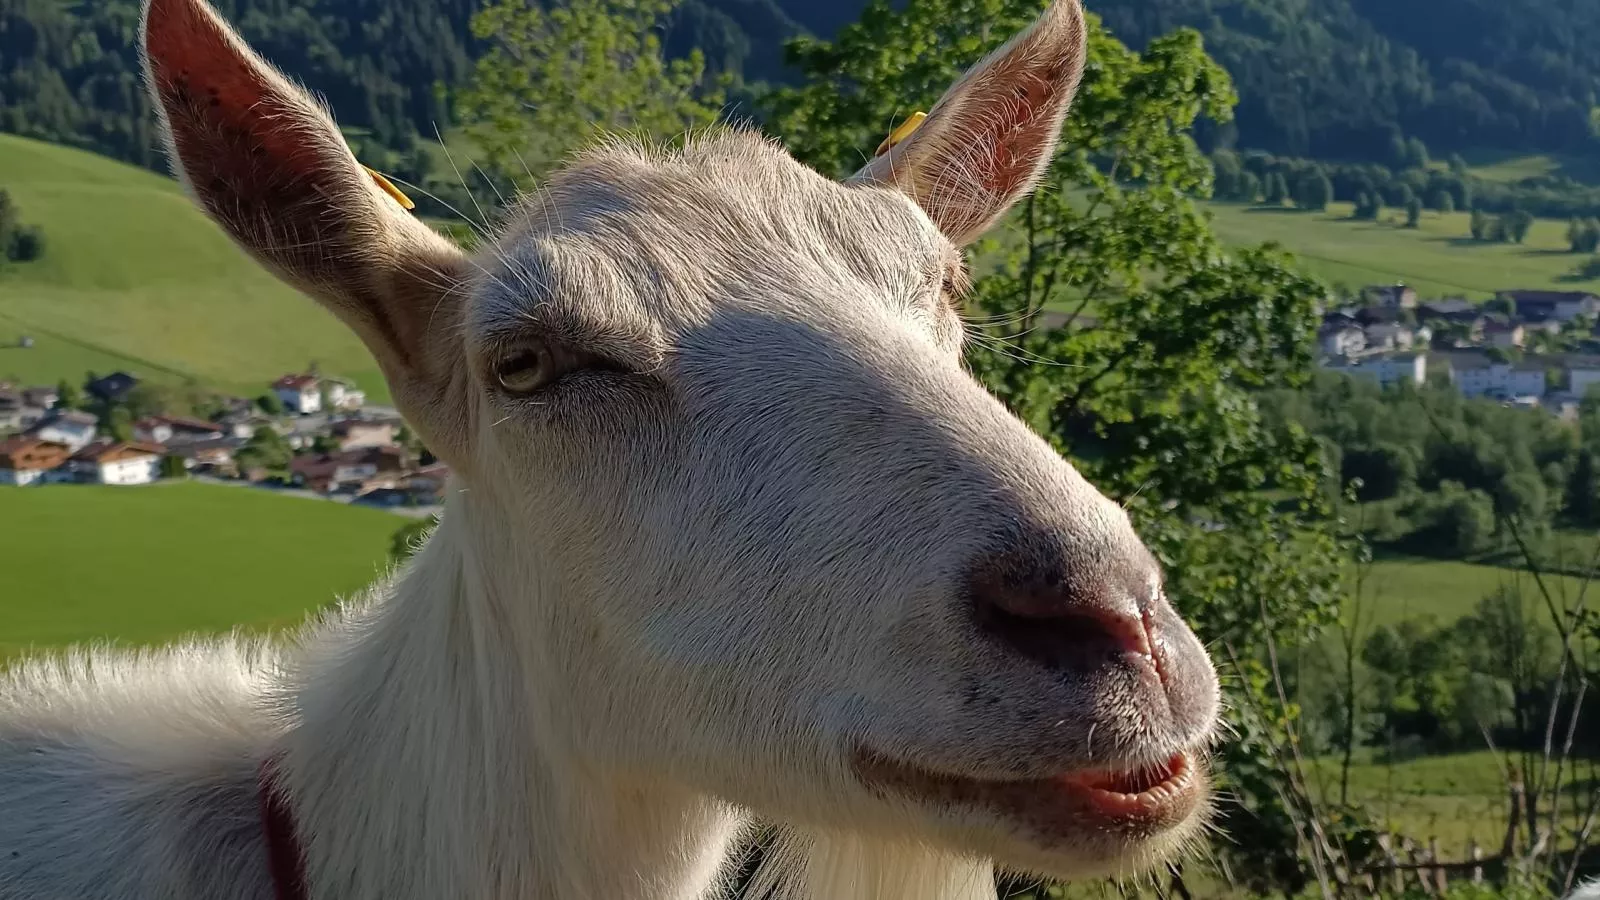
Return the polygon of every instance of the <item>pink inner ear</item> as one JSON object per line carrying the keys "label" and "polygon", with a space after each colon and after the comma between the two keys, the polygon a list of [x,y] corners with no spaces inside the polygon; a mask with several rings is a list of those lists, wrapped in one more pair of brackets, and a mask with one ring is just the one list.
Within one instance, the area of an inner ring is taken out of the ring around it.
{"label": "pink inner ear", "polygon": [[982,186],[994,197],[1004,200],[1025,187],[1042,165],[1041,157],[1053,141],[1058,124],[1054,115],[1059,99],[1060,80],[1051,73],[1042,75],[1031,70],[1013,75],[1002,72],[996,74],[996,87],[1001,89],[987,102],[1005,111],[989,122],[989,131],[974,149],[981,153],[986,150],[990,152],[989,160],[978,159],[972,170],[980,175]]}
{"label": "pink inner ear", "polygon": [[196,0],[153,0],[147,15],[145,41],[153,86],[167,117],[174,146],[186,175],[205,205],[228,224],[241,229],[268,209],[279,209],[327,192],[327,159],[321,157],[328,141],[318,133],[315,108],[301,105],[293,89],[241,44],[209,8]]}

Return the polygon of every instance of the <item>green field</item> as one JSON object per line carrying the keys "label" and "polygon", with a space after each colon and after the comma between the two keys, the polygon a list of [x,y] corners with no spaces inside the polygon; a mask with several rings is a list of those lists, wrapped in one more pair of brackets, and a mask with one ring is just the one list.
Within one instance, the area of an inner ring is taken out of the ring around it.
{"label": "green field", "polygon": [[[1531,575],[1509,569],[1463,562],[1415,559],[1382,559],[1374,563],[1363,587],[1364,616],[1370,624],[1388,624],[1411,618],[1433,618],[1443,624],[1473,611],[1479,599],[1501,587],[1517,588],[1528,598],[1538,598],[1537,588]],[[1583,579],[1568,576],[1544,575],[1544,583],[1558,602],[1571,603],[1583,587]]]}
{"label": "green field", "polygon": [[[324,372],[351,377],[378,402],[388,394],[372,359],[356,338],[308,299],[279,283],[241,252],[183,196],[174,180],[85,152],[0,134],[0,188],[10,192],[25,223],[43,226],[47,247],[43,260],[0,270],[0,379],[14,373],[33,383],[82,378],[85,368],[103,372],[117,367],[160,382],[187,378],[247,396],[262,392],[271,380],[316,361]],[[35,337],[33,350],[15,348],[16,335]]]}
{"label": "green field", "polygon": [[328,502],[274,495],[252,488],[188,483],[166,483],[142,487],[53,486],[38,488],[0,488],[0,659],[37,647],[55,647],[74,642],[103,639],[136,644],[161,641],[190,632],[220,632],[236,626],[263,628],[298,623],[308,611],[360,590],[382,572],[390,537],[404,521],[389,513]]}
{"label": "green field", "polygon": [[[1364,752],[1351,768],[1349,799],[1366,807],[1381,823],[1418,841],[1438,837],[1442,855],[1448,859],[1465,859],[1469,843],[1475,840],[1487,855],[1497,850],[1507,826],[1509,806],[1503,758],[1488,750],[1480,752],[1416,758],[1387,764]],[[1339,790],[1339,760],[1332,758],[1309,760],[1307,775],[1315,793],[1328,802],[1337,802]],[[1579,759],[1577,781],[1566,794],[1562,809],[1562,820],[1576,828],[1581,818],[1568,809],[1571,799],[1586,800],[1594,786],[1594,769],[1589,761]],[[1570,772],[1563,778],[1564,784],[1572,777]]]}
{"label": "green field", "polygon": [[[1298,255],[1304,269],[1330,282],[1356,287],[1368,284],[1405,282],[1425,296],[1466,296],[1484,299],[1497,290],[1519,288],[1600,289],[1600,280],[1570,281],[1567,276],[1585,257],[1567,252],[1566,221],[1539,220],[1523,244],[1488,244],[1471,240],[1468,213],[1425,213],[1418,229],[1350,219],[1350,204],[1333,204],[1326,213],[1215,203],[1209,205],[1217,234],[1226,243],[1245,246],[1273,240]],[[1384,216],[1403,218],[1403,211],[1388,210]]]}

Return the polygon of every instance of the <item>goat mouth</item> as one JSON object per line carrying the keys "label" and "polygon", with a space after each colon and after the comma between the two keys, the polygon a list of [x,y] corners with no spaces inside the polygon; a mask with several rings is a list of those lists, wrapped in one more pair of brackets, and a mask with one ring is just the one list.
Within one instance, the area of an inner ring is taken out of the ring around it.
{"label": "goat mouth", "polygon": [[857,754],[856,771],[870,787],[922,803],[985,810],[1051,844],[1085,834],[1114,835],[1130,842],[1156,837],[1189,821],[1203,805],[1209,789],[1203,764],[1189,752],[1178,752],[1159,764],[1084,770],[1037,779],[1009,780],[977,779],[932,772],[874,754]]}

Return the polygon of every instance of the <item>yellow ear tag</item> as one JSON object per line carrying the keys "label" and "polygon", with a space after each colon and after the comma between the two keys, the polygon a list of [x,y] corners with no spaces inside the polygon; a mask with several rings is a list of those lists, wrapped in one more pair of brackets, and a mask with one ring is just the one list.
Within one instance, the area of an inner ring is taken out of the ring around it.
{"label": "yellow ear tag", "polygon": [[415,209],[415,204],[402,192],[384,176],[372,168],[362,165],[362,167],[383,191],[389,195],[405,209],[409,211]]}
{"label": "yellow ear tag", "polygon": [[876,149],[874,156],[880,156],[912,134],[926,118],[926,113],[918,111],[913,113],[902,123],[892,131]]}

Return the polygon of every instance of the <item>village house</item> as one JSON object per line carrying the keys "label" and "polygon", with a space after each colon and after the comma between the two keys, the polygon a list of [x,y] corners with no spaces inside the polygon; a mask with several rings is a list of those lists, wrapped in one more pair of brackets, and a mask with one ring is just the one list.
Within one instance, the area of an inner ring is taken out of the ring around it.
{"label": "village house", "polygon": [[133,425],[133,435],[137,440],[168,445],[220,439],[225,436],[225,429],[216,423],[187,417],[165,416],[154,416],[136,421]]}
{"label": "village house", "polygon": [[406,470],[407,462],[403,449],[396,447],[373,447],[345,452],[296,456],[290,463],[291,478],[295,483],[321,493],[329,493],[351,487],[371,489],[390,486]]}
{"label": "village house", "polygon": [[365,404],[365,394],[349,383],[338,379],[323,379],[322,386],[326,403],[329,409],[347,411],[360,409]]}
{"label": "village house", "polygon": [[0,442],[0,484],[22,486],[46,480],[48,475],[64,463],[73,452],[66,445],[22,436]]}
{"label": "village house", "polygon": [[[1395,322],[1368,325],[1364,330],[1365,346],[1369,352],[1388,352],[1410,350],[1419,336],[1412,328],[1402,323]],[[1426,336],[1420,339],[1426,341]]]}
{"label": "village house", "polygon": [[20,394],[24,405],[44,410],[48,410],[54,407],[60,399],[58,388],[51,386],[31,386],[20,389]]}
{"label": "village house", "polygon": [[158,445],[135,442],[114,442],[102,441],[86,446],[72,455],[65,464],[65,468],[74,482],[112,485],[135,485],[153,483],[160,477],[160,464],[166,450]]}
{"label": "village house", "polygon": [[26,435],[37,439],[67,445],[71,451],[76,452],[92,442],[98,429],[98,420],[92,414],[68,410],[56,410],[50,412],[26,431]]}
{"label": "village house", "polygon": [[185,470],[194,473],[212,473],[230,476],[236,473],[234,453],[244,442],[240,439],[231,437],[221,437],[216,439],[196,441],[169,446],[165,455],[182,460]]}
{"label": "village house", "polygon": [[272,390],[286,411],[301,415],[313,414],[322,411],[322,394],[319,379],[312,375],[285,375],[272,384]]}
{"label": "village house", "polygon": [[1471,353],[1457,353],[1446,356],[1451,381],[1462,395],[1469,398],[1488,397],[1507,400],[1543,397],[1547,388],[1546,363],[1538,358],[1514,363],[1498,362],[1483,354]]}
{"label": "village house", "polygon": [[331,437],[341,451],[347,451],[373,447],[387,446],[394,443],[396,429],[392,423],[379,421],[344,420],[334,423],[330,431]]}
{"label": "village house", "polygon": [[1498,292],[1496,296],[1511,303],[1518,317],[1532,321],[1553,319],[1562,323],[1569,323],[1581,316],[1591,318],[1600,313],[1600,297],[1591,293],[1578,291],[1509,290]]}
{"label": "village house", "polygon": [[1319,332],[1319,341],[1324,354],[1336,357],[1345,357],[1357,355],[1366,349],[1366,337],[1363,329],[1354,325],[1336,325],[1324,328]]}
{"label": "village house", "polygon": [[119,403],[126,398],[128,394],[140,381],[134,376],[121,371],[90,380],[84,385],[86,393],[107,405]]}
{"label": "village house", "polygon": [[1403,284],[1367,286],[1361,290],[1362,297],[1374,304],[1393,309],[1412,309],[1418,305],[1418,295],[1415,289]]}
{"label": "village house", "polygon": [[1579,399],[1586,397],[1596,386],[1600,386],[1600,357],[1569,357],[1566,365],[1567,381],[1567,392]]}
{"label": "village house", "polygon": [[1394,355],[1374,356],[1340,365],[1329,365],[1329,370],[1357,377],[1372,379],[1382,386],[1386,387],[1404,382],[1419,386],[1425,384],[1427,379],[1428,361],[1426,354],[1418,353],[1403,353]]}
{"label": "village house", "polygon": [[1526,330],[1522,324],[1516,321],[1509,321],[1499,317],[1490,317],[1484,323],[1484,340],[1491,346],[1504,349],[1521,348],[1526,344]]}

